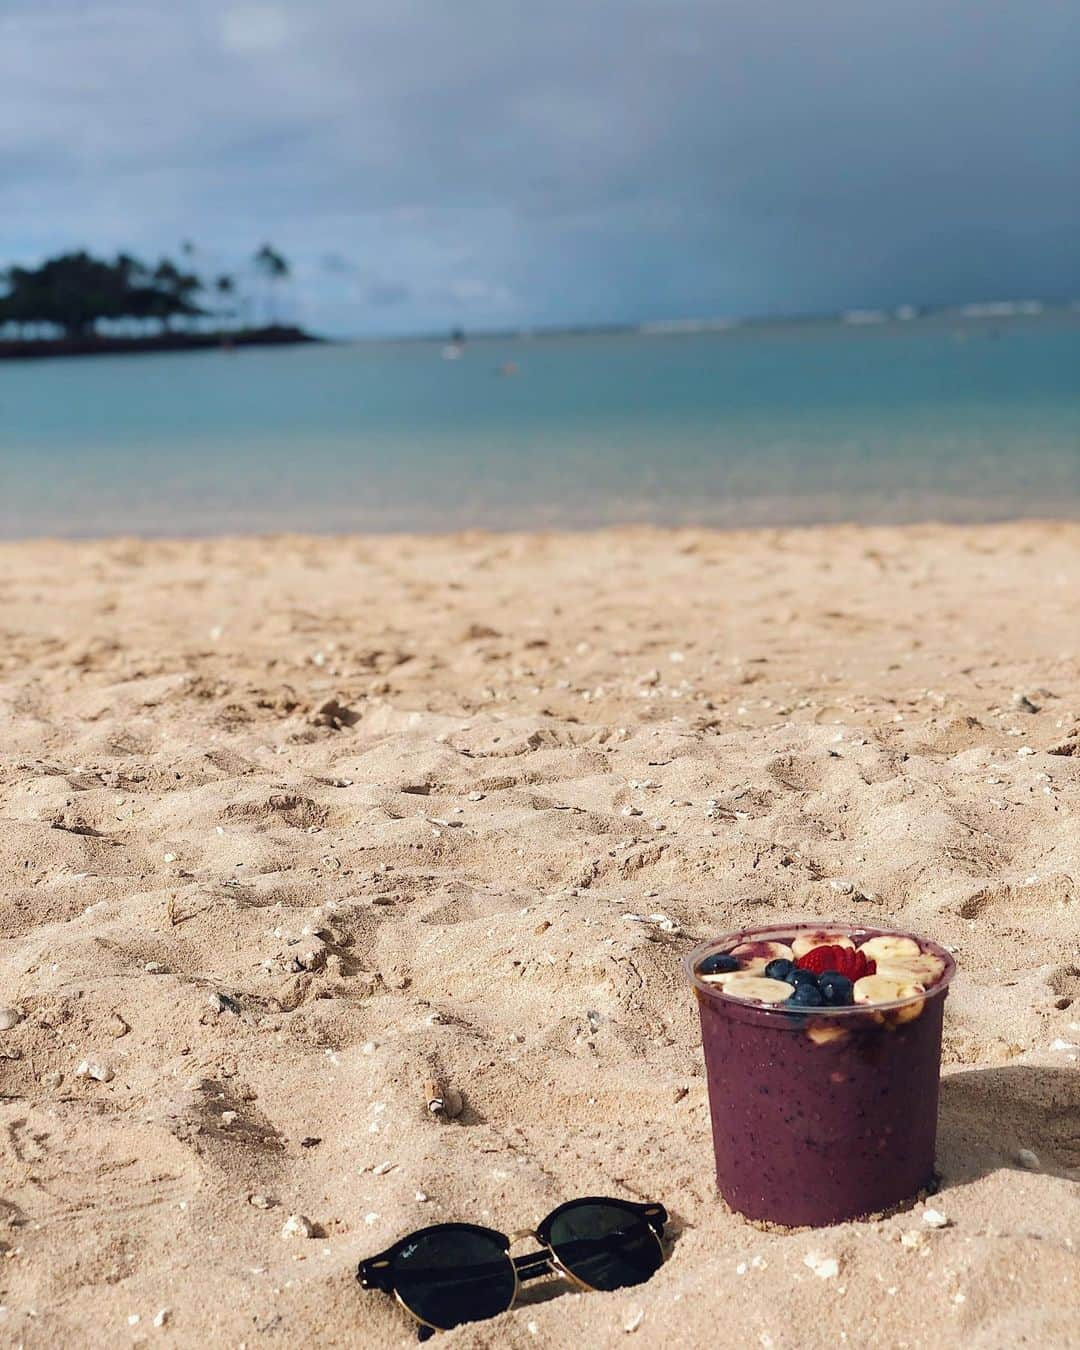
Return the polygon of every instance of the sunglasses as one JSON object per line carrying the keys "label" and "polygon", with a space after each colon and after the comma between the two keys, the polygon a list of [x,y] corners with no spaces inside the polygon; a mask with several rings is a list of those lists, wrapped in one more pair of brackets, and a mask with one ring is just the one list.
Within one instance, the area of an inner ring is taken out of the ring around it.
{"label": "sunglasses", "polygon": [[[357,1277],[363,1288],[390,1293],[419,1324],[418,1339],[426,1340],[436,1331],[498,1315],[514,1306],[521,1283],[557,1273],[587,1291],[609,1291],[647,1281],[665,1261],[661,1238],[668,1216],[663,1206],[602,1197],[589,1197],[567,1202],[550,1213],[536,1228],[509,1235],[467,1223],[439,1224],[413,1232],[383,1252],[360,1263]],[[526,1237],[533,1237],[545,1250],[512,1258],[508,1250],[512,1243]]]}

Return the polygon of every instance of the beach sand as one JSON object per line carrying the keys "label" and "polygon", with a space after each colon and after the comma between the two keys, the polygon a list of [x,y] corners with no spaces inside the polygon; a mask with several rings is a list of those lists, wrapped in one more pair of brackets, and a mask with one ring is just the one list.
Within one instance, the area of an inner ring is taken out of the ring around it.
{"label": "beach sand", "polygon": [[[541,1283],[513,1313],[451,1333],[446,1346],[1055,1347],[1079,1345],[1080,974],[1080,526],[1037,524],[730,533],[634,530],[579,535],[32,543],[0,547],[0,895],[0,1002],[23,1018],[1,1033],[0,1344],[16,1346],[408,1346],[413,1327],[387,1297],[358,1289],[355,1264],[411,1228],[455,1218],[523,1230],[565,1199],[591,1193],[660,1199],[673,1215],[671,1260],[647,1285],[604,1296]],[[920,1206],[884,1220],[799,1233],[761,1233],[716,1201],[696,1010],[679,962],[695,941],[735,926],[809,916],[908,926],[954,948],[960,969],[947,1004],[936,1208],[949,1226],[931,1229]],[[451,1120],[427,1110],[432,1080],[463,1110]],[[316,1236],[281,1237],[291,1214],[307,1216]]]}

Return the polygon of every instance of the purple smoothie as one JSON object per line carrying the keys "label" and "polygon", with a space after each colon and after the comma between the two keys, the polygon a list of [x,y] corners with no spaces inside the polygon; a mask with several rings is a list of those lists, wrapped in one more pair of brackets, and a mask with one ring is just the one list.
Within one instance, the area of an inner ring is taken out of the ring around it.
{"label": "purple smoothie", "polygon": [[[686,960],[699,1004],[719,1192],[732,1209],[749,1218],[790,1226],[819,1226],[880,1212],[908,1201],[933,1181],[943,1007],[955,964],[942,947],[912,935],[842,924],[791,925],[735,932],[696,950]],[[791,941],[824,927],[857,943],[879,936],[909,936],[943,963],[942,974],[919,995],[890,1002],[803,1010],[738,1000],[702,979],[697,968],[705,957],[753,940]]]}

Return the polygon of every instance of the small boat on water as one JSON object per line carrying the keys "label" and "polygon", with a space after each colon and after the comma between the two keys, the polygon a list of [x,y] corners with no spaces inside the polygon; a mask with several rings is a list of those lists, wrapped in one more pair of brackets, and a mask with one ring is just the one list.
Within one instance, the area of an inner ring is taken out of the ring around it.
{"label": "small boat on water", "polygon": [[441,355],[443,360],[458,360],[465,354],[465,333],[459,328],[455,328],[451,333],[448,341],[442,348]]}

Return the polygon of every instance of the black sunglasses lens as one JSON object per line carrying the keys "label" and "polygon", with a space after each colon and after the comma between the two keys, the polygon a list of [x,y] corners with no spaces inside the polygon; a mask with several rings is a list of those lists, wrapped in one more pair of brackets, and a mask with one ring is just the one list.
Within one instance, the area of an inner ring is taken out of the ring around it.
{"label": "black sunglasses lens", "polygon": [[641,1283],[649,1279],[662,1264],[663,1256],[659,1241],[646,1220],[638,1214],[614,1205],[590,1202],[568,1207],[553,1220],[548,1231],[550,1245],[559,1261],[570,1273],[594,1290],[607,1291]]}
{"label": "black sunglasses lens", "polygon": [[449,1329],[461,1323],[495,1316],[511,1306],[516,1288],[516,1275],[508,1253],[490,1236],[465,1230],[446,1230],[441,1232],[417,1234],[404,1245],[394,1258],[392,1269],[396,1289],[404,1305],[424,1323],[439,1329]]}

